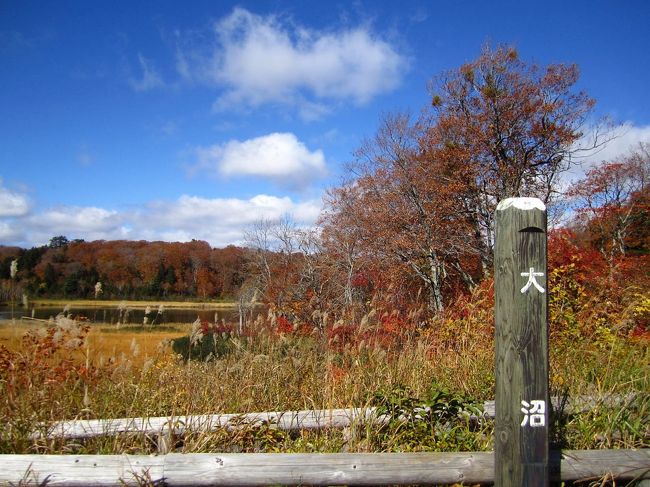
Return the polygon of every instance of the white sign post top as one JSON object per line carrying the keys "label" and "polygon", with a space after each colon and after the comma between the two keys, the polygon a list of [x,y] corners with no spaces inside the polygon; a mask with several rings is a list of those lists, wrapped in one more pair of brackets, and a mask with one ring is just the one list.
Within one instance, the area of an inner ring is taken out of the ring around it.
{"label": "white sign post top", "polygon": [[502,211],[512,206],[513,207],[522,210],[528,210],[537,209],[543,211],[547,210],[544,204],[539,198],[525,197],[517,197],[515,198],[508,198],[503,200],[499,203],[497,207],[497,211]]}

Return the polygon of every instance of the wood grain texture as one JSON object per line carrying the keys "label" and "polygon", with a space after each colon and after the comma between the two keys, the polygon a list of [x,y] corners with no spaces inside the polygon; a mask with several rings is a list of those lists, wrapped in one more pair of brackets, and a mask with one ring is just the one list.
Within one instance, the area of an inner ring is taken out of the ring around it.
{"label": "wood grain texture", "polygon": [[[497,469],[495,475],[497,484],[504,487],[548,486],[548,426],[549,422],[548,373],[548,334],[547,313],[546,212],[542,203],[527,206],[515,204],[521,198],[512,198],[513,204],[500,204],[496,213],[495,280],[495,339],[496,352],[495,375],[496,380],[495,451]],[[544,401],[543,418],[522,413],[522,400],[531,405],[535,401]],[[540,422],[532,426],[533,419]]]}
{"label": "wood grain texture", "polygon": [[[472,452],[468,453],[411,453],[401,454],[379,453],[355,454],[172,454],[157,456],[135,455],[0,455],[0,485],[36,486],[41,485],[74,487],[81,486],[95,487],[133,485],[198,486],[246,485],[253,486],[274,484],[291,485],[367,485],[481,483],[494,483],[494,454],[490,452]],[[551,480],[566,481],[601,478],[606,475],[622,480],[650,478],[650,450],[596,450],[555,452],[550,456]]]}

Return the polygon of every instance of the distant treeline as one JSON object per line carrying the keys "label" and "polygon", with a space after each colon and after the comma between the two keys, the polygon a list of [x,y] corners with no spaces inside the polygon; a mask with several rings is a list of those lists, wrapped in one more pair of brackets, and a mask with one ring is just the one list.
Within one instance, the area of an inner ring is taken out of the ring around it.
{"label": "distant treeline", "polygon": [[[49,245],[24,249],[16,247],[0,246],[0,281],[3,285],[1,299],[6,300],[12,295],[20,297],[23,293],[30,297],[102,298],[107,299],[140,298],[229,299],[235,297],[245,279],[249,250],[231,245],[222,249],[212,248],[207,242],[195,240],[185,243],[134,241],[98,241],[68,240],[64,235],[51,238]],[[12,261],[15,275],[12,280]]]}

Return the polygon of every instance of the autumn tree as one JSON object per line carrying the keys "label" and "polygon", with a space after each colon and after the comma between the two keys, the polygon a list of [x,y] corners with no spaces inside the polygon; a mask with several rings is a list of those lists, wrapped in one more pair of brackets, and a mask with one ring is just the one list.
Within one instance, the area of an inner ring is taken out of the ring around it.
{"label": "autumn tree", "polygon": [[572,185],[567,194],[573,199],[575,208],[582,224],[586,229],[592,244],[597,247],[611,265],[618,256],[625,256],[628,246],[644,246],[644,241],[648,238],[647,231],[650,196],[650,144],[642,143],[629,153],[613,161],[604,161],[587,171],[586,176]]}
{"label": "autumn tree", "polygon": [[216,292],[222,296],[234,297],[246,279],[247,251],[240,247],[230,245],[222,249],[213,249],[210,258],[211,263],[210,267],[214,270],[216,282]]}
{"label": "autumn tree", "polygon": [[355,209],[359,188],[353,184],[341,186],[330,190],[326,196],[326,204],[319,220],[322,229],[321,238],[322,250],[327,257],[326,260],[331,274],[336,277],[330,280],[334,288],[329,298],[334,304],[350,308],[357,299],[354,283],[355,277],[363,268],[361,261],[364,234],[356,223],[355,218]]}
{"label": "autumn tree", "polygon": [[289,216],[276,220],[261,220],[250,226],[246,233],[246,243],[252,254],[249,263],[249,278],[241,287],[240,299],[244,299],[256,290],[258,297],[270,306],[273,311],[290,318],[298,323],[309,323],[321,328],[320,318],[325,303],[321,243],[320,237],[314,229],[300,228]]}
{"label": "autumn tree", "polygon": [[499,201],[509,197],[538,197],[548,205],[557,194],[558,176],[570,167],[578,153],[592,149],[604,142],[603,135],[595,132],[581,145],[587,121],[595,102],[583,92],[573,90],[580,74],[577,65],[553,64],[544,68],[523,62],[513,48],[500,47],[495,50],[485,47],[478,59],[434,78],[431,84],[431,119],[427,145],[445,152],[462,169],[458,175],[464,179],[463,210],[472,223],[474,230],[474,243],[486,272],[491,268],[494,233],[494,212]]}
{"label": "autumn tree", "polygon": [[[351,233],[360,237],[366,252],[389,267],[397,263],[405,264],[421,282],[426,292],[430,309],[440,311],[443,307],[443,285],[449,273],[467,251],[468,229],[463,215],[457,211],[459,188],[455,187],[457,182],[445,160],[439,159],[422,149],[421,142],[425,135],[421,124],[412,122],[406,114],[399,114],[386,117],[374,138],[366,143],[356,154],[357,158],[354,168],[357,178],[350,186],[334,190],[331,194],[330,204],[339,210],[330,210],[329,226],[340,227],[346,224],[356,227]],[[352,266],[347,263],[349,281]],[[334,233],[333,229],[327,229],[327,233]]]}
{"label": "autumn tree", "polygon": [[[249,262],[249,279],[255,280],[259,294],[266,302],[272,305],[277,309],[287,309],[294,300],[295,295],[299,292],[298,288],[300,261],[298,236],[299,229],[290,217],[286,216],[277,220],[262,219],[256,222],[248,228],[245,234],[246,245],[252,251],[253,255]],[[245,287],[250,288],[251,282]]]}
{"label": "autumn tree", "polygon": [[[576,65],[551,65],[544,69],[522,62],[513,48],[500,47],[495,50],[485,48],[477,60],[436,77],[431,84],[431,104],[416,121],[402,114],[388,116],[382,122],[376,135],[362,146],[351,165],[350,182],[343,187],[333,190],[326,213],[325,229],[349,224],[355,229],[343,235],[357,234],[363,250],[388,263],[400,263],[425,287],[429,310],[437,312],[443,308],[445,291],[458,279],[469,288],[491,269],[494,235],[494,213],[499,200],[509,197],[536,196],[549,203],[555,194],[559,175],[570,166],[583,136],[583,130],[594,103],[586,94],[572,90],[579,76]],[[595,137],[589,147],[601,142]]]}

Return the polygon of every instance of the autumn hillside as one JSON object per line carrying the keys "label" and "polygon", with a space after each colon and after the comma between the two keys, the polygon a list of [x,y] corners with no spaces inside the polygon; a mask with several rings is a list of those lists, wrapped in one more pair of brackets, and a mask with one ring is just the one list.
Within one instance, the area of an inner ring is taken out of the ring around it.
{"label": "autumn hillside", "polygon": [[[179,243],[133,241],[69,241],[65,236],[53,237],[49,245],[27,249],[11,247],[0,247],[0,278],[3,284],[0,300],[7,301],[10,297],[10,282],[11,262],[17,260],[17,283],[19,301],[23,293],[33,298],[42,297],[125,299],[155,298],[160,299],[182,298],[187,299],[230,299],[237,295],[246,273],[247,251],[238,247],[230,246],[223,249],[213,249],[206,242],[198,241]],[[98,281],[102,286],[96,290]]]}

